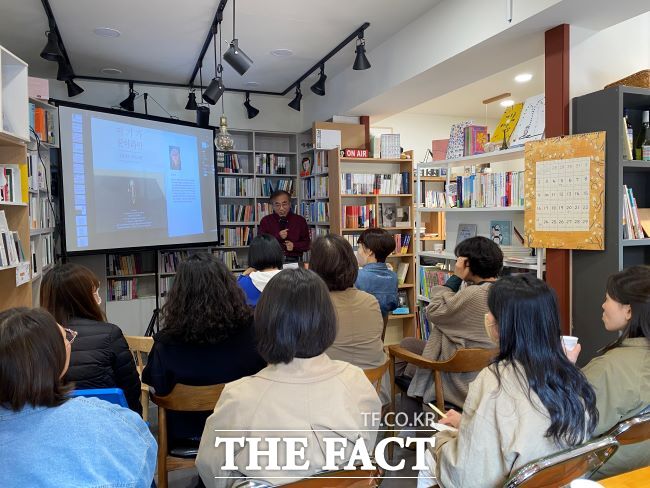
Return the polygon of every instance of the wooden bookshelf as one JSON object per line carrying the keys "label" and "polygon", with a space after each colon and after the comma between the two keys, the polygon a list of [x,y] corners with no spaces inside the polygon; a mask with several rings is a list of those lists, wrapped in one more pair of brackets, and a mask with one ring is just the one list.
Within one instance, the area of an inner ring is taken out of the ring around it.
{"label": "wooden bookshelf", "polygon": [[[416,317],[414,312],[417,305],[415,290],[415,261],[414,257],[415,241],[415,214],[413,186],[413,168],[412,151],[406,152],[410,159],[352,158],[341,158],[338,148],[328,151],[330,182],[330,232],[346,236],[360,234],[365,228],[344,228],[342,221],[341,209],[343,205],[374,205],[375,211],[376,225],[379,221],[380,203],[393,203],[399,206],[408,206],[410,210],[410,222],[408,227],[383,227],[391,233],[409,234],[412,238],[406,254],[391,254],[386,260],[396,271],[399,263],[405,263],[409,265],[404,284],[398,288],[407,292],[409,303],[410,313],[403,315],[389,315],[389,327],[401,327],[401,337],[415,336],[416,326]],[[409,190],[403,194],[357,194],[353,195],[342,193],[341,182],[341,174],[349,172],[354,173],[387,174],[409,172]]]}
{"label": "wooden bookshelf", "polygon": [[[0,211],[4,211],[9,229],[18,233],[26,260],[29,260],[30,221],[28,203],[29,194],[27,176],[27,148],[26,143],[29,139],[27,81],[27,64],[11,53],[0,46],[0,165],[13,165],[18,167],[20,175],[20,194],[16,195],[12,202],[0,202]],[[16,278],[19,266],[10,265],[0,268],[0,311],[19,306],[31,307],[32,303],[32,287],[30,281],[16,287]]]}

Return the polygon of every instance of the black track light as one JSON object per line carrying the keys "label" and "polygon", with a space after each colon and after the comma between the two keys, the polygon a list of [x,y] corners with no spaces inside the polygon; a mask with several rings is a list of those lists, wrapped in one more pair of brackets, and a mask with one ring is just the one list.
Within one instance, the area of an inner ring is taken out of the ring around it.
{"label": "black track light", "polygon": [[250,100],[250,93],[246,91],[246,95],[244,104],[243,104],[246,109],[248,119],[251,119],[255,117],[259,114],[259,109],[256,108],[251,105]]}
{"label": "black track light", "polygon": [[212,80],[207,88],[204,92],[202,98],[208,103],[212,105],[216,104],[223,94],[225,89],[221,76],[216,77],[212,79]]}
{"label": "black track light", "polygon": [[296,94],[293,100],[287,104],[289,107],[297,111],[301,111],[301,104],[302,94],[299,86],[297,87],[296,88]]}
{"label": "black track light", "polygon": [[196,95],[194,91],[191,91],[188,96],[188,100],[186,105],[185,108],[187,110],[196,110],[197,108]]}
{"label": "black track light", "polygon": [[355,50],[356,56],[355,61],[353,67],[354,70],[363,70],[370,69],[371,65],[366,57],[365,40],[363,36],[363,31],[359,33],[357,44]]}
{"label": "black track light", "polygon": [[236,37],[235,28],[236,0],[233,0],[233,37],[229,48],[223,56],[223,59],[241,75],[245,74],[247,70],[251,67],[253,63],[252,59],[241,50],[238,45],[238,40]]}
{"label": "black track light", "polygon": [[320,76],[317,82],[316,82],[310,87],[311,91],[317,95],[321,96],[325,96],[325,82],[327,78],[324,72],[324,63],[320,69]]}
{"label": "black track light", "polygon": [[46,45],[40,54],[41,57],[49,61],[57,61],[64,58],[58,42],[58,36],[55,31],[51,30],[46,33],[48,41]]}
{"label": "black track light", "polygon": [[134,91],[133,87],[133,83],[129,82],[129,93],[128,97],[121,102],[119,103],[120,107],[127,111],[132,112],[134,111],[134,101],[137,94],[138,93]]}
{"label": "black track light", "polygon": [[62,59],[58,62],[58,68],[56,80],[63,81],[70,80],[74,78],[74,73],[71,66]]}
{"label": "black track light", "polygon": [[65,80],[65,85],[66,83],[68,93],[68,97],[73,97],[80,94],[84,91],[84,89],[75,83],[73,79],[69,79],[71,80]]}
{"label": "black track light", "polygon": [[210,107],[203,105],[197,107],[196,113],[197,121],[197,126],[203,128],[209,128]]}

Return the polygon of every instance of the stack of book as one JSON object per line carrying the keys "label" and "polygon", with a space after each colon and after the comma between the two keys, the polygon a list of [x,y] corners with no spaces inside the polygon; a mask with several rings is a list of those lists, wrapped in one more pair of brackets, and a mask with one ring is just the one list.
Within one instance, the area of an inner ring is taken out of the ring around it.
{"label": "stack of book", "polygon": [[221,204],[219,208],[220,221],[223,223],[232,222],[254,222],[253,209],[252,205]]}
{"label": "stack of book", "polygon": [[217,152],[217,169],[219,173],[239,173],[243,172],[242,167],[239,160],[239,156],[235,153],[231,153]]}
{"label": "stack of book", "polygon": [[504,260],[514,263],[527,264],[536,264],[537,260],[537,256],[531,256],[532,250],[531,248],[515,246],[500,246],[504,256]]}
{"label": "stack of book", "polygon": [[398,194],[408,194],[410,190],[409,180],[410,176],[410,172],[404,172],[400,173],[390,174],[341,173],[341,194],[387,194],[391,195]]}
{"label": "stack of book", "polygon": [[347,229],[355,229],[375,227],[377,226],[375,205],[371,204],[366,205],[343,205],[341,208],[341,227]]}
{"label": "stack of book", "polygon": [[[624,185],[624,205],[623,228],[623,239],[642,239],[645,237],[644,232],[643,218],[639,214],[639,209],[632,188],[628,188],[627,185]],[[647,212],[647,209],[641,209],[641,213]]]}
{"label": "stack of book", "polygon": [[256,154],[256,170],[257,174],[287,174],[289,173],[288,169],[290,164],[290,157],[286,156],[281,156],[273,154],[264,154]]}

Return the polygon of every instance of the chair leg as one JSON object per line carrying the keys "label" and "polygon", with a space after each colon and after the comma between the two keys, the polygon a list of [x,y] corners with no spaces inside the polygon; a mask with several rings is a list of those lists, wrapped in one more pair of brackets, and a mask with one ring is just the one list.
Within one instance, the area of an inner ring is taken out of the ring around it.
{"label": "chair leg", "polygon": [[[395,357],[391,355],[391,360],[389,364],[389,370],[391,385],[391,391],[390,412],[396,413],[396,395],[395,372]],[[394,444],[390,443],[388,447],[388,454],[389,460],[393,460]],[[385,423],[386,428],[389,430],[388,434],[394,438],[395,432],[393,427],[389,427],[387,423]],[[395,418],[393,414],[393,422]]]}
{"label": "chair leg", "polygon": [[159,407],[158,410],[158,447],[157,458],[158,484],[159,488],[168,488],[167,456],[168,447],[167,440],[166,417],[166,409]]}
{"label": "chair leg", "polygon": [[148,391],[141,391],[141,403],[143,411],[143,413],[142,417],[145,422],[148,422],[148,417],[149,399],[149,395]]}

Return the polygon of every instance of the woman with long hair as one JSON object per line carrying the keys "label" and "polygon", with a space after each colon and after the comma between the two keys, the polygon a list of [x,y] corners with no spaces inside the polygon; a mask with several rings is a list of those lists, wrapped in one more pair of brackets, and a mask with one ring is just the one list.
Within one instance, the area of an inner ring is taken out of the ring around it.
{"label": "woman with long hair", "polygon": [[0,478],[3,487],[33,486],[44,488],[101,486],[106,488],[129,487],[147,488],[151,487],[156,461],[156,443],[144,421],[134,412],[98,399],[81,397],[70,398],[68,394],[73,387],[65,381],[72,349],[79,337],[73,329],[61,327],[49,313],[41,309],[14,308],[0,313]]}
{"label": "woman with long hair", "polygon": [[113,388],[122,388],[130,409],[142,414],[142,406],[140,400],[141,384],[132,355],[121,329],[116,325],[107,322],[100,307],[99,280],[92,271],[82,265],[67,263],[54,266],[42,279],[40,294],[40,305],[50,312],[58,323],[78,333],[71,354],[70,366],[66,375],[66,381],[74,382],[77,389]]}
{"label": "woman with long hair", "polygon": [[[253,327],[253,313],[233,275],[221,261],[208,253],[196,253],[180,264],[172,286],[161,312],[162,330],[154,336],[155,341],[143,374],[143,381],[155,389],[157,395],[168,395],[177,383],[195,386],[213,385],[233,381],[241,377],[255,373],[265,366],[265,362],[256,351]],[[198,444],[208,412],[186,413],[168,412],[168,436],[172,444]]]}
{"label": "woman with long hair", "polygon": [[499,353],[492,364],[480,372],[475,381],[470,384],[462,415],[451,409],[440,422],[459,429],[436,433],[433,454],[426,455],[429,472],[421,472],[418,486],[429,486],[435,482],[441,487],[465,486],[480,487],[500,486],[516,469],[536,459],[579,444],[590,437],[599,420],[594,391],[582,373],[565,355],[562,347],[558,307],[555,293],[542,281],[530,275],[503,277],[491,286],[488,296],[488,312],[485,319],[486,332],[499,346]]}
{"label": "woman with long hair", "polygon": [[[612,344],[607,347],[605,353],[589,362],[582,370],[596,392],[597,405],[600,415],[594,434],[601,435],[621,421],[634,416],[650,406],[650,266],[632,266],[609,277],[603,309],[603,320],[605,328],[612,332],[620,332],[619,338]],[[650,440],[642,443],[621,446],[611,459],[598,471],[597,477],[609,477],[645,466],[650,465]],[[578,344],[574,353],[567,353],[575,360],[580,349]]]}

